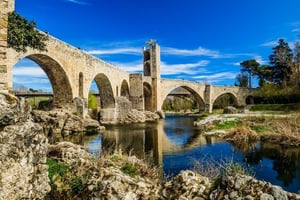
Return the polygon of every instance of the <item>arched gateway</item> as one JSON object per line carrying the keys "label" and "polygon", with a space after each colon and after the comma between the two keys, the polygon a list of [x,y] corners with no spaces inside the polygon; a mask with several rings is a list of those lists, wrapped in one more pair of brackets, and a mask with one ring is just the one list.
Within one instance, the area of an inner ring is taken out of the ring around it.
{"label": "arched gateway", "polygon": [[[248,89],[236,87],[217,87],[188,81],[167,79],[161,79],[160,74],[160,48],[156,41],[152,40],[148,42],[142,53],[144,57],[143,62],[144,74],[130,74],[77,48],[72,46],[49,35],[49,39],[47,42],[47,51],[43,52],[30,49],[25,53],[19,53],[14,50],[7,47],[7,25],[8,13],[14,10],[14,0],[0,0],[0,24],[2,25],[0,31],[0,92],[9,92],[12,88],[13,79],[12,76],[12,68],[19,60],[26,57],[37,63],[46,73],[51,83],[53,89],[55,105],[62,107],[72,104],[75,98],[87,102],[89,90],[92,82],[94,79],[98,87],[103,111],[107,120],[114,120],[118,114],[116,97],[121,96],[126,97],[131,102],[134,109],[156,111],[161,110],[163,102],[167,95],[174,89],[178,87],[182,87],[189,91],[201,105],[205,104],[205,110],[211,112],[214,101],[221,95],[225,93],[231,93],[236,99],[238,105],[245,105],[247,97],[253,95],[253,91]],[[81,114],[85,116],[87,108],[83,108],[84,112]]]}

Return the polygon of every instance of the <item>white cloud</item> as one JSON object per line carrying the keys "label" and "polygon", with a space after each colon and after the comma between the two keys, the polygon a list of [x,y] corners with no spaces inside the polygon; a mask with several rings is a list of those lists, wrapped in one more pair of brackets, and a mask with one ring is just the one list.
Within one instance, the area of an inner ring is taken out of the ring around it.
{"label": "white cloud", "polygon": [[83,5],[87,5],[88,3],[84,1],[80,0],[66,0],[66,1],[77,4]]}
{"label": "white cloud", "polygon": [[[204,60],[194,63],[173,64],[168,64],[162,61],[161,62],[161,75],[167,75],[186,74],[193,75],[206,72],[205,68],[202,68],[209,64],[209,61],[205,60]],[[128,72],[131,73],[135,73],[142,72],[143,70],[143,66],[140,60],[139,61],[131,62],[127,63],[113,62],[112,63],[123,70]]]}
{"label": "white cloud", "polygon": [[272,41],[266,42],[261,44],[260,46],[269,47],[273,47],[277,45],[278,44],[278,40],[274,40]]}
{"label": "white cloud", "polygon": [[124,63],[126,62],[112,62],[112,64],[121,69],[127,72],[132,73],[142,72],[143,70],[143,66],[141,61],[140,60],[138,61],[130,62]]}
{"label": "white cloud", "polygon": [[215,58],[222,57],[218,51],[210,50],[211,49],[206,49],[202,47],[199,47],[196,49],[187,50],[189,49],[180,49],[169,47],[163,47],[162,46],[161,51],[163,54],[172,55],[189,56],[204,56],[213,57]]}
{"label": "white cloud", "polygon": [[115,49],[104,49],[90,50],[86,51],[87,53],[95,55],[105,55],[120,54],[124,54],[135,55],[142,54],[142,49],[140,48],[117,48]]}
{"label": "white cloud", "polygon": [[30,67],[20,66],[15,66],[13,69],[13,75],[16,76],[14,75],[25,76],[34,76],[47,77],[45,73],[41,68],[37,66],[38,67],[31,66],[33,67],[28,66]]}
{"label": "white cloud", "polygon": [[215,83],[219,82],[223,80],[226,80],[235,79],[237,74],[236,73],[228,72],[220,72],[222,73],[218,73],[207,75],[194,76],[193,78],[196,79],[208,81],[210,83]]}
{"label": "white cloud", "polygon": [[205,60],[204,60],[194,63],[173,64],[168,64],[164,62],[161,62],[161,71],[162,75],[168,75],[185,74],[194,75],[198,73],[202,73],[206,71],[203,67],[208,65],[209,63],[209,61]]}

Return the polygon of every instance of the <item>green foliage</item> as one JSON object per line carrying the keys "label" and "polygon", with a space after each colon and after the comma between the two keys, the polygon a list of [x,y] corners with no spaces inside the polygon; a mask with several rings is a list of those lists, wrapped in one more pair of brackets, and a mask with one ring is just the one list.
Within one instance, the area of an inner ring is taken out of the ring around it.
{"label": "green foliage", "polygon": [[139,175],[140,173],[139,171],[134,164],[130,163],[126,162],[128,163],[125,163],[123,167],[121,169],[124,173],[132,177]]}
{"label": "green foliage", "polygon": [[9,12],[8,23],[8,47],[10,47],[14,49],[18,52],[26,52],[28,47],[31,48],[43,51],[46,51],[46,41],[48,40],[48,36],[46,34],[42,33],[36,29],[36,25],[34,21],[28,21],[24,18],[15,12],[11,12],[10,14]]}
{"label": "green foliage", "polygon": [[82,193],[84,190],[84,186],[82,182],[81,177],[76,176],[72,181],[70,184],[71,188],[73,194],[77,195]]}
{"label": "green foliage", "polygon": [[240,63],[240,64],[242,67],[241,71],[244,73],[246,73],[248,76],[248,85],[251,89],[252,87],[252,76],[255,75],[256,75],[257,69],[260,64],[254,59],[250,60],[247,60]]}
{"label": "green foliage", "polygon": [[213,129],[221,130],[225,130],[238,126],[239,126],[243,123],[241,121],[229,120],[230,121],[225,121],[220,123],[214,124]]}
{"label": "green foliage", "polygon": [[49,158],[47,158],[48,172],[48,176],[50,180],[50,183],[53,184],[53,177],[55,176],[59,176],[61,177],[65,175],[69,169],[69,167],[63,163],[57,162],[56,160]]}
{"label": "green foliage", "polygon": [[98,106],[97,104],[97,100],[95,96],[96,95],[94,95],[91,93],[89,93],[88,98],[88,108],[93,109],[91,110],[96,110]]}
{"label": "green foliage", "polygon": [[235,86],[242,87],[248,87],[248,76],[244,75],[246,74],[240,73],[236,76],[236,79]]}
{"label": "green foliage", "polygon": [[251,107],[252,112],[253,111],[292,111],[299,110],[299,104],[256,104]]}

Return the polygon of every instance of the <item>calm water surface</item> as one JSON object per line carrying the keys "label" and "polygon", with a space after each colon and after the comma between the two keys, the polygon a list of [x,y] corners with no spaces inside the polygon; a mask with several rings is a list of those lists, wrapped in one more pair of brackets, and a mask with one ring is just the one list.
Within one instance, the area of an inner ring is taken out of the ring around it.
{"label": "calm water surface", "polygon": [[235,146],[214,137],[203,136],[198,128],[193,126],[194,118],[185,116],[167,116],[166,119],[153,123],[113,126],[107,128],[107,130],[99,135],[87,138],[84,143],[92,154],[98,155],[104,151],[119,151],[136,155],[141,158],[150,160],[157,164],[162,165],[164,172],[169,175],[176,175],[180,170],[193,169],[195,160],[202,161],[209,159],[215,162],[220,162],[228,160],[233,160],[249,167],[253,170],[257,179],[267,181],[273,184],[279,185],[288,191],[299,193],[300,187],[300,148],[289,149],[285,149],[279,145],[267,143],[245,144]]}

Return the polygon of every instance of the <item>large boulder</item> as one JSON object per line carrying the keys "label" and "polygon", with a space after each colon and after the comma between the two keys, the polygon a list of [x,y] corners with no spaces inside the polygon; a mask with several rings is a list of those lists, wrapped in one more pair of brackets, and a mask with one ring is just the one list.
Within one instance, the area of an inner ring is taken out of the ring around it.
{"label": "large boulder", "polygon": [[47,146],[48,141],[44,134],[41,126],[33,122],[30,116],[30,106],[26,102],[8,94],[0,93],[0,172],[0,199],[43,199],[46,194],[50,189],[48,182],[48,168],[46,164]]}
{"label": "large boulder", "polygon": [[236,108],[232,106],[227,106],[229,107],[225,107],[223,111],[223,114],[236,114],[237,113],[237,109]]}

